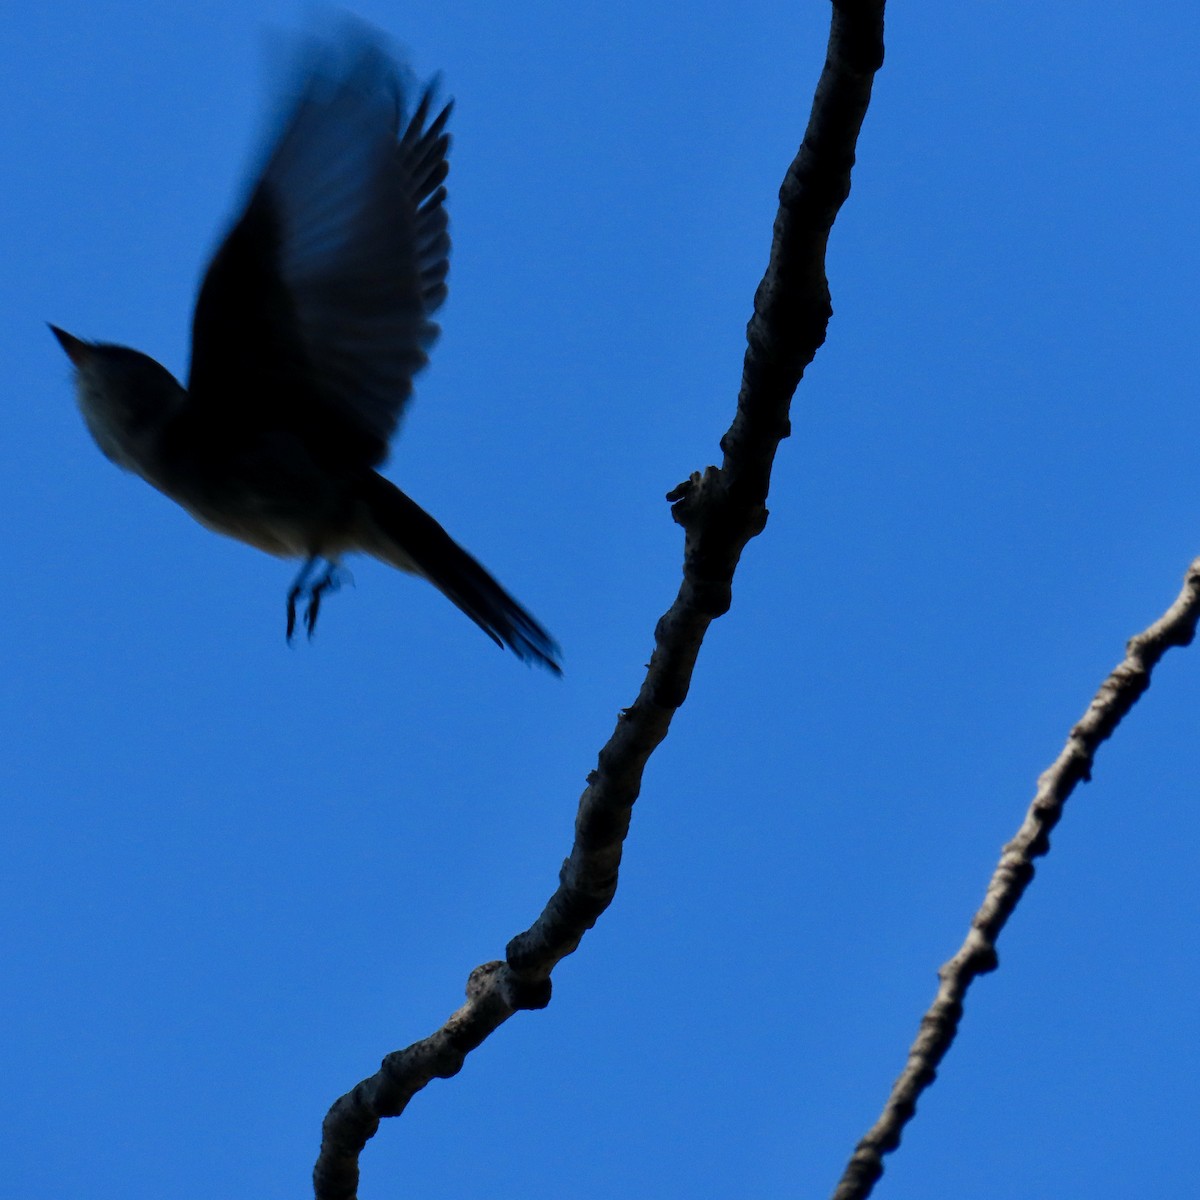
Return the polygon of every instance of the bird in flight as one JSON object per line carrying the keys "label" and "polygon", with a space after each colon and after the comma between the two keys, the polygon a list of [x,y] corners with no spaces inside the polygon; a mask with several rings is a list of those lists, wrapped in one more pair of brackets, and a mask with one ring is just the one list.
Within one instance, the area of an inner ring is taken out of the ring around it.
{"label": "bird in flight", "polygon": [[323,597],[336,588],[341,557],[358,551],[428,580],[501,646],[558,674],[560,650],[551,636],[439,523],[378,471],[439,328],[431,319],[445,298],[450,244],[445,206],[450,102],[434,114],[433,83],[417,96],[376,32],[355,24],[306,48],[289,109],[242,210],[206,270],[193,315],[191,360],[186,389],[155,359],[123,346],[85,340],[50,326],[74,367],[77,403],[101,452],[177,502],[202,524],[274,555],[304,560],[287,596],[287,638],[292,640],[299,603],[311,638]]}

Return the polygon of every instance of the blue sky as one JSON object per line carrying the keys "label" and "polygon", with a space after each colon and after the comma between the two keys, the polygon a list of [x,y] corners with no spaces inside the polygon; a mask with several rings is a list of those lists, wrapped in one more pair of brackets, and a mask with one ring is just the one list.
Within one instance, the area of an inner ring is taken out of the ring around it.
{"label": "blue sky", "polygon": [[[232,209],[270,113],[268,31],[304,27],[293,4],[46,4],[12,13],[1,46],[2,262],[5,626],[0,712],[5,728],[0,1108],[12,1195],[153,1198],[305,1196],[325,1108],[390,1051],[427,1034],[460,1003],[467,973],[530,923],[553,888],[587,770],[641,678],[655,623],[679,582],[681,539],[662,494],[717,455],[739,386],[744,325],[766,258],[777,187],[800,139],[827,39],[826,5],[651,6],[619,2],[582,14],[549,4],[360,7],[456,98],[450,205],[454,247],[443,337],[419,386],[388,472],[493,571],[563,643],[565,679],[522,668],[431,589],[369,561],[327,606],[314,644],[283,644],[283,598],[293,567],[216,537],[97,454],[73,407],[66,362],[42,323],[140,347],[182,373],[195,283]],[[1161,614],[1199,546],[1196,9],[1115,4],[1078,13],[1018,4],[895,7],[850,196],[829,246],[834,323],[798,394],[773,479],[768,529],[744,553],[730,613],[711,628],[687,703],[645,776],[615,905],[556,974],[551,1007],[514,1018],[450,1081],[432,1085],[365,1152],[362,1196],[459,1197],[480,1186],[524,1196],[825,1196],[884,1099],[937,982],[1045,768],[1130,635]],[[1182,1195],[1197,1118],[1200,657],[1176,651],[1074,799],[1000,948],[1001,970],[973,988],[960,1036],[876,1194],[887,1198]]]}

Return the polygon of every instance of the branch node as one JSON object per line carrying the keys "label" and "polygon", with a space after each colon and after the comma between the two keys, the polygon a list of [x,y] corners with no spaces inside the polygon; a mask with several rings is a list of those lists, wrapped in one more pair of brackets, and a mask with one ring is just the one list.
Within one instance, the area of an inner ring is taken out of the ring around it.
{"label": "branch node", "polygon": [[510,970],[508,977],[508,995],[514,1010],[526,1010],[531,1011],[543,1009],[549,1005],[552,993],[552,983],[550,977],[524,976]]}
{"label": "branch node", "polygon": [[497,975],[506,967],[506,962],[494,960],[475,967],[469,974],[465,991],[468,1001],[473,1002],[478,1002],[486,992],[495,984]]}
{"label": "branch node", "polygon": [[725,484],[723,472],[720,468],[710,465],[702,472],[693,472],[687,481],[681,483],[666,494],[666,499],[672,502],[672,518],[686,530],[690,531],[719,503],[725,499]]}

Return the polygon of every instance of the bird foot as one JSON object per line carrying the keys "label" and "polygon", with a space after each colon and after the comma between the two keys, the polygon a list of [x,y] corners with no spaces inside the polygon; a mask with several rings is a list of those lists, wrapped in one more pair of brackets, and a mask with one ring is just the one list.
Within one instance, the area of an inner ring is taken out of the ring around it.
{"label": "bird foot", "polygon": [[313,583],[307,582],[311,569],[311,563],[307,565],[290,589],[287,596],[287,615],[286,640],[291,644],[297,624],[297,605],[302,597],[306,597],[303,618],[307,639],[312,639],[324,594],[338,591],[345,582],[353,583],[352,575],[337,564],[330,561],[323,575]]}

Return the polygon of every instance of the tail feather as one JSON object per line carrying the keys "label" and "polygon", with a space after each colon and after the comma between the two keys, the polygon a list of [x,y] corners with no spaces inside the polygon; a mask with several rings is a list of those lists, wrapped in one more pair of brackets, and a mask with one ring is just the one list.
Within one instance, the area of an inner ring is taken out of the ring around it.
{"label": "tail feather", "polygon": [[523,662],[535,662],[560,675],[560,647],[542,626],[476,561],[448,535],[438,522],[388,480],[373,472],[364,491],[370,527],[362,549],[394,566],[423,575],[498,644],[510,648]]}

